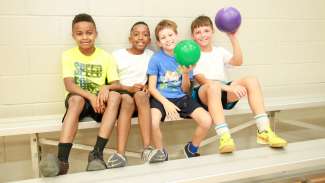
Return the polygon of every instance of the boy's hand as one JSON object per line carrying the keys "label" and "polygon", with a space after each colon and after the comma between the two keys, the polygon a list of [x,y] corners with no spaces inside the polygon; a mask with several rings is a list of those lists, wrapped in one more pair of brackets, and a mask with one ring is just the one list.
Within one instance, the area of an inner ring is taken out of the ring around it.
{"label": "boy's hand", "polygon": [[98,101],[98,97],[97,97],[94,95],[93,94],[89,100],[92,107],[96,113],[101,113],[101,109],[99,103],[96,101]]}
{"label": "boy's hand", "polygon": [[169,101],[165,101],[164,103],[163,101],[163,106],[166,112],[166,117],[172,120],[175,120],[179,118],[178,110],[179,112],[180,110],[176,105]]}
{"label": "boy's hand", "polygon": [[105,109],[106,105],[105,104],[107,103],[109,94],[109,86],[103,86],[99,92],[98,94],[97,101],[96,101],[99,108],[100,109],[98,113],[103,113]]}
{"label": "boy's hand", "polygon": [[231,40],[236,40],[237,38],[236,34],[237,36],[237,32],[232,32],[234,33],[228,32],[230,33],[226,33],[230,40],[233,41]]}
{"label": "boy's hand", "polygon": [[246,88],[240,85],[230,85],[229,88],[229,92],[234,93],[237,97],[239,99],[246,96],[247,95],[247,91]]}
{"label": "boy's hand", "polygon": [[145,85],[139,84],[135,84],[127,90],[129,93],[135,93],[142,90],[144,86]]}
{"label": "boy's hand", "polygon": [[149,96],[150,96],[149,89],[148,91],[148,87],[149,86],[145,85],[144,86],[142,89],[143,93],[144,92]]}
{"label": "boy's hand", "polygon": [[193,70],[193,66],[191,65],[187,67],[185,66],[180,65],[179,68],[182,74],[189,74],[191,70],[192,71]]}

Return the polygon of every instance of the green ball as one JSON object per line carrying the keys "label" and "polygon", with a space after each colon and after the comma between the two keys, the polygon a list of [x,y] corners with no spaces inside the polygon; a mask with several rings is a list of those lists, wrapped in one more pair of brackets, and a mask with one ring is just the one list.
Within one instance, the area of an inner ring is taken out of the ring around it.
{"label": "green ball", "polygon": [[200,47],[199,46],[195,41],[191,40],[184,40],[180,42],[179,42],[174,49],[174,53],[176,61],[180,65],[188,67],[188,66],[193,65],[197,63],[200,57],[201,53]]}

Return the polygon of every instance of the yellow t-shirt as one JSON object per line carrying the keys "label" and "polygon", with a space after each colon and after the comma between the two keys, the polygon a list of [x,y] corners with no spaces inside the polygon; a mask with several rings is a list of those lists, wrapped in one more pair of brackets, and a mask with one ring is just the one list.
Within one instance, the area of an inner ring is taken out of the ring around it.
{"label": "yellow t-shirt", "polygon": [[66,51],[62,55],[62,60],[61,58],[62,66],[62,74],[63,78],[71,77],[74,78],[75,83],[83,89],[88,91],[93,94],[97,95],[100,89],[105,83],[106,78],[109,83],[113,81],[119,80],[116,63],[113,57],[109,54],[100,48],[96,48],[94,54],[87,56],[81,53],[78,47],[74,47]]}

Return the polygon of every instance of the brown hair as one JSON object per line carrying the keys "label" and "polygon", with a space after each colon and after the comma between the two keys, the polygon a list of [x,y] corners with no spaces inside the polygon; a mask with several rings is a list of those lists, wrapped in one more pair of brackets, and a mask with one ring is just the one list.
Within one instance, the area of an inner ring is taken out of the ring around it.
{"label": "brown hair", "polygon": [[157,41],[159,41],[159,36],[158,36],[160,31],[166,28],[171,28],[177,35],[177,25],[174,21],[168,20],[165,19],[165,20],[160,21],[157,25],[155,29],[155,36]]}
{"label": "brown hair", "polygon": [[198,17],[192,21],[191,26],[191,33],[193,33],[194,29],[199,27],[206,26],[210,26],[213,31],[213,24],[211,20],[208,16],[207,16],[202,15]]}

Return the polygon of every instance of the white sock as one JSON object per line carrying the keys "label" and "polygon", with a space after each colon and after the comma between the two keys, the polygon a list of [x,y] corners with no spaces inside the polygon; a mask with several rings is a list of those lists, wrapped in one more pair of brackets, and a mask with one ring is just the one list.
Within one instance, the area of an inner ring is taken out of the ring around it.
{"label": "white sock", "polygon": [[224,134],[225,133],[230,133],[229,130],[228,125],[224,122],[225,123],[221,123],[217,125],[215,125],[215,130],[218,136],[220,136]]}
{"label": "white sock", "polygon": [[261,113],[263,114],[259,114],[254,117],[255,118],[257,127],[259,132],[266,131],[270,126],[270,124],[268,116],[266,113]]}

